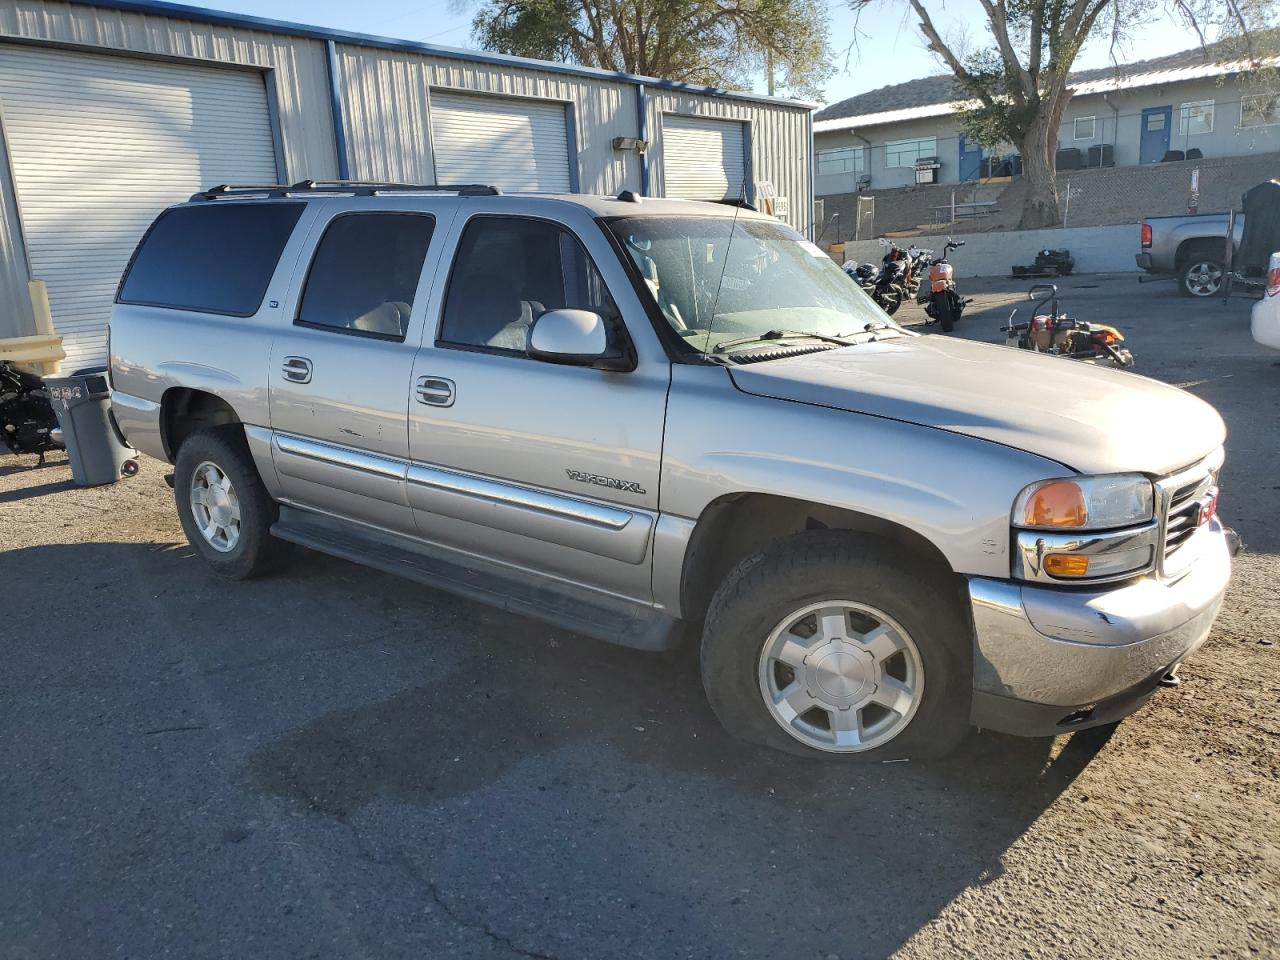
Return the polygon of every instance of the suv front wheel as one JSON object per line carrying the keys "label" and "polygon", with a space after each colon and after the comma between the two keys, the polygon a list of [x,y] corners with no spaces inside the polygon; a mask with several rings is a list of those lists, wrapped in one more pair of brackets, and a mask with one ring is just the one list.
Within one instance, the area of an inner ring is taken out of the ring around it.
{"label": "suv front wheel", "polygon": [[739,737],[803,756],[932,757],[948,753],[967,735],[971,684],[971,632],[960,612],[949,577],[941,576],[888,541],[837,531],[813,531],[797,535],[743,561],[726,579],[711,602],[702,644],[702,676],[708,699],[724,727]]}
{"label": "suv front wheel", "polygon": [[287,556],[288,544],[271,536],[269,532],[278,515],[278,508],[261,482],[239,425],[229,425],[195,432],[182,443],[175,465],[174,488],[178,515],[189,542],[215,572],[230,579],[245,579],[273,570]]}

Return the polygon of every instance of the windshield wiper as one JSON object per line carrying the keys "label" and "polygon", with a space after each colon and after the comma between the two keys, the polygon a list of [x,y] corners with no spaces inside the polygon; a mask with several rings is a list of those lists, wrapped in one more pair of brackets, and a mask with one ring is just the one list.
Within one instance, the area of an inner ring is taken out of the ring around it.
{"label": "windshield wiper", "polygon": [[762,334],[720,342],[712,348],[713,353],[722,353],[731,348],[751,343],[788,338],[806,338],[815,339],[843,346],[849,346],[856,345],[856,341],[813,332],[776,329],[767,331]]}

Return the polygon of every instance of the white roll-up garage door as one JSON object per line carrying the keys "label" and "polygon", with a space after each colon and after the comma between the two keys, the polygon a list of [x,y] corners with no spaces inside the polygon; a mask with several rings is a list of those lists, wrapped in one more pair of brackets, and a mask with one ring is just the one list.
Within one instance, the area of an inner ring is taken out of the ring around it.
{"label": "white roll-up garage door", "polygon": [[64,370],[104,362],[106,326],[118,281],[137,242],[160,210],[203,188],[224,183],[275,183],[277,174],[265,88],[261,73],[16,46],[0,45],[0,101],[32,274],[47,283],[56,332],[64,337]]}
{"label": "white roll-up garage door", "polygon": [[568,193],[572,191],[565,105],[561,103],[452,94],[432,90],[430,104],[432,138],[437,184],[481,183],[496,186],[506,192]]}
{"label": "white roll-up garage door", "polygon": [[665,114],[662,121],[662,153],[665,196],[671,198],[706,200],[738,199],[743,196],[745,174],[743,125],[739,122]]}

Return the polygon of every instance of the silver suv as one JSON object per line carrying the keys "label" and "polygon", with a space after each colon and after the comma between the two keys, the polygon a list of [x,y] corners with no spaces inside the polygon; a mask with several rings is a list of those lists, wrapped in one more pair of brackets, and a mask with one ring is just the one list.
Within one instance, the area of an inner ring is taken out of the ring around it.
{"label": "silver suv", "polygon": [[1137,708],[1207,636],[1229,579],[1230,549],[1215,509],[1225,427],[1214,409],[1183,391],[1133,375],[949,337],[916,335],[894,324],[816,247],[776,220],[732,206],[631,197],[505,196],[490,188],[301,183],[292,187],[218,188],[162,213],[142,241],[121,283],[110,326],[114,414],[133,446],[173,463],[177,510],[193,547],[218,574],[241,579],[272,569],[298,544],[624,645],[655,651],[675,645],[692,624],[700,628],[703,683],[712,707],[731,733],[790,752],[852,757],[938,755],[975,726],[1026,735],[1048,735],[1113,721]]}

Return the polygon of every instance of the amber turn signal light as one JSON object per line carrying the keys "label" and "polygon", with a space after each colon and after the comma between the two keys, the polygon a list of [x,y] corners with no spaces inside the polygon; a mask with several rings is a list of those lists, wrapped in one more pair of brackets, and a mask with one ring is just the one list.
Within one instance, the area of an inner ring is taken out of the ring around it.
{"label": "amber turn signal light", "polygon": [[1089,565],[1089,558],[1085,556],[1062,554],[1052,554],[1044,558],[1044,570],[1050,575],[1060,577],[1082,577],[1088,575]]}
{"label": "amber turn signal light", "polygon": [[1069,480],[1058,480],[1041,485],[1027,500],[1024,509],[1023,522],[1026,526],[1040,528],[1082,528],[1087,523],[1087,509],[1084,494],[1079,485]]}

